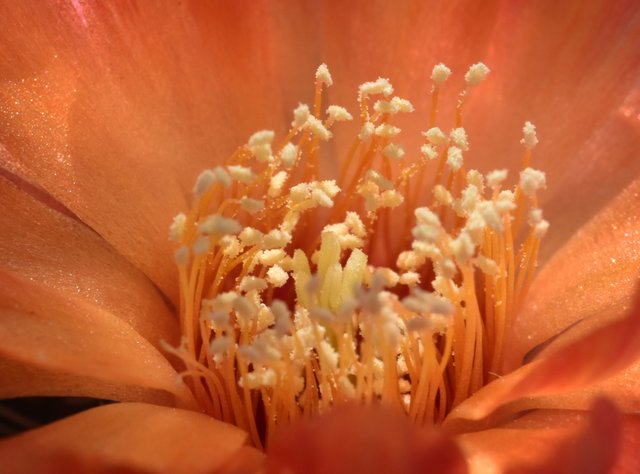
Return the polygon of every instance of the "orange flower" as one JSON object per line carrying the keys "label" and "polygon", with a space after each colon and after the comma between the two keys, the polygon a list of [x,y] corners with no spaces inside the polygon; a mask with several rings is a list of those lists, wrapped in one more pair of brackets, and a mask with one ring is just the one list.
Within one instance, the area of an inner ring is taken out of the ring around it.
{"label": "orange flower", "polygon": [[[23,2],[2,7],[0,53],[1,262],[0,267],[0,395],[7,398],[31,395],[79,395],[124,402],[88,411],[0,443],[0,459],[15,472],[61,468],[173,472],[246,472],[262,464],[262,454],[247,445],[247,433],[196,411],[208,410],[190,378],[179,378],[180,361],[170,361],[161,340],[177,347],[181,332],[176,317],[180,303],[172,244],[166,240],[166,227],[174,215],[188,208],[193,179],[203,169],[221,163],[256,130],[271,126],[284,137],[298,99],[310,99],[307,84],[318,63],[328,62],[338,84],[329,92],[331,103],[353,105],[349,88],[382,75],[392,78],[396,91],[410,97],[417,111],[397,123],[411,139],[403,143],[406,150],[419,149],[420,131],[429,127],[429,78],[433,64],[443,59],[458,74],[480,58],[492,67],[492,77],[464,101],[464,125],[473,146],[464,161],[484,172],[503,167],[517,172],[522,122],[533,120],[542,139],[534,154],[535,166],[546,171],[549,187],[541,202],[552,227],[540,251],[542,267],[504,341],[498,379],[449,404],[442,432],[419,430],[394,412],[344,410],[277,432],[269,468],[299,467],[297,454],[312,455],[318,472],[404,465],[407,471],[430,465],[464,470],[463,455],[473,470],[580,469],[585,466],[610,467],[618,444],[623,448],[615,464],[621,472],[637,470],[637,399],[640,303],[632,301],[640,264],[638,128],[638,15],[633,2],[561,2],[424,5],[349,4],[349,13],[341,3],[265,3],[248,8],[189,2],[167,5],[97,4],[75,1],[46,4]],[[456,86],[442,88],[438,123],[453,123]],[[322,173],[335,173],[341,166],[329,151],[321,160]],[[623,415],[601,400],[590,415],[586,411],[601,394],[613,400]],[[336,150],[348,150],[347,134],[335,133]]]}

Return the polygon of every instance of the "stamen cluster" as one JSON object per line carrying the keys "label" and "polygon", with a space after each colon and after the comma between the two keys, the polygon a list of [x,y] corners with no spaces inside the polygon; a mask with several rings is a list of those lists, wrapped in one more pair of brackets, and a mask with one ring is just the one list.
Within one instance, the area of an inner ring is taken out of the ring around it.
{"label": "stamen cluster", "polygon": [[[318,177],[319,146],[332,138],[334,124],[354,119],[344,107],[329,105],[322,117],[322,90],[334,82],[325,64],[317,69],[313,111],[302,103],[294,110],[291,128],[283,141],[274,146],[274,131],[258,131],[221,166],[202,172],[194,185],[194,205],[188,213],[175,216],[169,235],[177,244],[175,258],[180,274],[182,346],[166,349],[180,357],[186,367],[183,375],[205,412],[248,430],[255,446],[263,446],[278,427],[349,401],[395,405],[417,423],[440,423],[451,409],[500,373],[505,339],[514,314],[526,294],[534,274],[540,241],[549,227],[537,205],[537,192],[545,186],[545,174],[528,166],[537,140],[535,127],[528,121],[523,128],[525,155],[519,182],[512,188],[506,188],[507,170],[495,170],[484,175],[463,165],[470,144],[462,122],[464,102],[470,90],[485,79],[490,70],[480,62],[470,68],[457,106],[455,126],[448,134],[436,126],[439,91],[452,72],[441,63],[433,68],[432,108],[419,157],[406,160],[404,150],[396,140],[401,130],[392,123],[395,115],[414,111],[410,101],[393,95],[392,83],[383,78],[360,85],[358,92],[360,130],[333,180]],[[383,252],[387,266],[374,264],[372,257]],[[516,248],[516,238],[522,234],[524,242]]]}

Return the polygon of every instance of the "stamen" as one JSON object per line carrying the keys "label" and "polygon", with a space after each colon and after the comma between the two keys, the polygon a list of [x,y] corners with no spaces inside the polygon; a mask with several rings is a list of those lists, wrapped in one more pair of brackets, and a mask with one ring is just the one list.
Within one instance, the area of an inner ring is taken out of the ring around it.
{"label": "stamen", "polygon": [[[338,163],[337,179],[318,178],[318,149],[333,137],[333,127],[354,117],[341,105],[329,105],[321,119],[323,91],[334,83],[325,63],[316,70],[313,115],[304,103],[295,108],[291,128],[278,147],[272,148],[276,134],[268,129],[257,132],[220,167],[202,172],[195,182],[193,208],[175,216],[168,235],[176,244],[175,259],[180,275],[182,345],[166,349],[183,360],[186,369],[180,376],[206,413],[247,430],[255,447],[267,446],[276,430],[302,417],[314,416],[346,401],[389,404],[404,412],[415,424],[439,424],[453,408],[501,372],[504,348],[513,317],[526,296],[535,271],[540,242],[550,226],[538,206],[537,195],[547,185],[544,173],[530,167],[531,152],[538,142],[534,125],[526,121],[523,131],[524,165],[514,190],[507,188],[507,170],[492,170],[484,177],[480,171],[464,169],[463,153],[470,149],[470,138],[462,125],[462,110],[467,92],[485,80],[490,70],[480,62],[469,69],[456,111],[456,122],[448,136],[436,125],[439,89],[452,73],[443,63],[432,68],[432,105],[425,140],[419,150],[404,150],[396,141],[402,130],[392,123],[398,113],[413,113],[414,107],[408,100],[393,96],[391,81],[381,78],[358,87],[359,133]],[[515,241],[522,219],[529,226],[522,244]]]}

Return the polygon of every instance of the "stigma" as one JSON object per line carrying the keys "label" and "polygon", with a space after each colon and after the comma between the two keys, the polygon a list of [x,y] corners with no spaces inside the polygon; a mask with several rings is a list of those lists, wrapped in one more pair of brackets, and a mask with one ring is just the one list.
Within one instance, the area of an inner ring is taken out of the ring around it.
{"label": "stigma", "polygon": [[[507,170],[475,170],[464,167],[471,140],[463,126],[465,99],[491,72],[480,62],[469,67],[456,107],[455,122],[449,130],[438,124],[439,93],[453,72],[443,64],[435,65],[431,77],[431,109],[420,150],[405,150],[400,144],[401,129],[394,125],[395,116],[415,111],[410,101],[394,95],[392,83],[384,77],[358,86],[356,112],[338,105],[323,106],[323,91],[334,83],[326,64],[316,69],[314,105],[301,104],[295,109],[288,133],[280,139],[270,130],[257,131],[222,164],[199,174],[194,185],[192,208],[174,218],[168,237],[176,243],[175,260],[179,273],[182,343],[178,348],[165,347],[185,364],[181,380],[188,384],[204,413],[246,429],[256,447],[265,447],[277,430],[299,419],[314,416],[345,402],[394,406],[417,424],[440,424],[452,409],[501,373],[505,339],[535,274],[539,245],[549,226],[538,206],[538,193],[546,187],[545,173],[531,167],[533,151],[538,142],[534,124],[524,123],[522,171],[510,181]],[[320,176],[320,149],[333,138],[334,128],[347,121],[359,122],[351,146],[335,157],[334,176]]]}

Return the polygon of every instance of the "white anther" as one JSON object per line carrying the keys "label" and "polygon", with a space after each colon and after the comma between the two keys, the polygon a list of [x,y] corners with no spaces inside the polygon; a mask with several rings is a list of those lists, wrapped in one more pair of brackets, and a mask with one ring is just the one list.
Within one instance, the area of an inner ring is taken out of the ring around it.
{"label": "white anther", "polygon": [[174,217],[171,225],[169,229],[169,238],[171,241],[178,242],[182,239],[184,232],[184,227],[186,222],[187,216],[183,213],[179,213]]}
{"label": "white anther", "polygon": [[323,324],[329,324],[334,323],[336,319],[332,312],[327,309],[320,307],[315,307],[310,310],[309,314],[311,318]]}
{"label": "white anther", "polygon": [[475,246],[471,238],[467,232],[463,231],[458,235],[458,237],[451,242],[451,250],[456,259],[460,264],[464,264],[474,255],[475,251]]}
{"label": "white anther", "polygon": [[499,267],[497,263],[493,260],[483,255],[479,255],[479,256],[475,258],[473,262],[475,266],[479,269],[486,275],[494,275],[498,273]]}
{"label": "white anther", "polygon": [[295,163],[298,156],[298,150],[297,146],[296,146],[291,143],[287,143],[283,148],[280,153],[280,158],[283,164],[286,169],[291,169]]}
{"label": "white anther", "polygon": [[326,112],[329,116],[330,120],[335,122],[344,121],[349,121],[353,119],[352,115],[348,112],[346,108],[339,106],[335,105],[331,105],[327,108]]}
{"label": "white anther", "polygon": [[257,307],[248,299],[242,296],[237,296],[233,301],[232,306],[238,316],[248,321],[255,317],[257,314]]}
{"label": "white anther", "polygon": [[468,71],[465,75],[465,81],[468,87],[473,87],[481,83],[486,77],[489,74],[490,70],[485,64],[481,63],[476,63],[470,67]]}
{"label": "white anther", "polygon": [[425,261],[424,255],[420,255],[413,251],[402,251],[398,256],[396,262],[397,267],[402,270],[414,270],[420,267]]}
{"label": "white anther", "polygon": [[391,101],[391,105],[395,108],[396,112],[405,113],[410,113],[414,111],[414,107],[410,101],[406,99],[395,96]]}
{"label": "white anther", "polygon": [[358,237],[362,238],[366,237],[366,229],[363,223],[358,214],[352,211],[348,211],[346,214],[345,221],[344,221],[352,233]]}
{"label": "white anther", "polygon": [[198,224],[198,232],[203,235],[233,235],[237,234],[242,230],[242,226],[237,221],[233,219],[214,214],[209,216],[199,223]]}
{"label": "white anther", "polygon": [[467,134],[465,128],[460,127],[453,129],[450,133],[449,138],[452,143],[457,147],[464,151],[468,151],[469,147]]}
{"label": "white anther", "polygon": [[289,277],[288,273],[283,270],[279,265],[273,265],[267,272],[267,281],[272,285],[277,288],[284,286],[287,281]]}
{"label": "white anther", "polygon": [[480,194],[484,193],[484,178],[482,174],[478,171],[474,169],[472,169],[467,172],[466,179],[469,184],[475,186],[478,190]]}
{"label": "white anther", "polygon": [[405,153],[404,149],[400,146],[393,143],[389,143],[383,150],[383,155],[388,158],[394,160],[399,160],[403,157]]}
{"label": "white anther", "polygon": [[385,96],[390,96],[393,92],[393,88],[389,80],[385,78],[379,78],[375,81],[362,83],[359,87],[359,93],[360,97],[365,97],[369,95],[377,94],[381,94]]}
{"label": "white anther", "polygon": [[271,178],[269,186],[268,193],[267,191],[268,196],[273,198],[277,197],[281,194],[283,186],[286,181],[288,177],[288,173],[284,171],[280,171],[273,176]]}
{"label": "white anther", "polygon": [[463,163],[463,159],[462,150],[457,147],[453,146],[448,148],[447,154],[447,158],[446,163],[452,171],[456,172],[462,167]]}
{"label": "white anther", "polygon": [[[452,259],[448,258],[443,258],[442,260],[436,263],[435,267],[436,269],[435,273],[445,278],[450,280],[456,277],[457,271],[457,267],[455,263]],[[434,289],[438,289],[435,287],[434,285]]]}
{"label": "white anther", "polygon": [[546,234],[548,230],[549,226],[549,222],[543,219],[543,220],[536,224],[534,228],[534,234],[537,239],[542,239]]}
{"label": "white anther", "polygon": [[240,233],[238,237],[243,244],[247,246],[253,246],[257,245],[261,243],[263,237],[263,233],[256,229],[251,227],[245,227]]}
{"label": "white anther", "polygon": [[251,148],[263,145],[270,145],[274,138],[275,132],[271,130],[262,130],[252,134],[248,141],[247,146]]}
{"label": "white anther", "polygon": [[374,170],[370,170],[365,173],[365,178],[370,180],[376,184],[380,189],[384,190],[388,190],[393,189],[394,185],[391,181],[387,179],[378,172]]}
{"label": "white anther", "polygon": [[498,170],[494,170],[488,173],[486,179],[487,177],[487,185],[494,190],[499,188],[506,179],[508,175],[508,171],[505,169]]}
{"label": "white anther", "polygon": [[464,231],[468,233],[474,242],[475,244],[479,245],[483,242],[486,225],[485,221],[481,214],[476,210],[472,211],[465,222]]}
{"label": "white anther", "polygon": [[376,135],[381,137],[390,138],[395,136],[399,134],[401,130],[399,128],[387,123],[380,124],[375,130]]}
{"label": "white anther", "polygon": [[304,126],[310,116],[310,111],[308,105],[304,104],[299,104],[294,111],[294,119],[290,126],[295,128],[299,128]]}
{"label": "white anther", "polygon": [[316,80],[321,83],[328,87],[332,85],[333,81],[327,65],[323,63],[317,69],[315,75]]}
{"label": "white anther", "polygon": [[325,127],[321,120],[311,115],[308,119],[305,125],[305,128],[311,131],[315,136],[324,141],[328,141],[332,137],[332,133]]}
{"label": "white anther", "polygon": [[358,137],[362,142],[367,142],[373,135],[375,131],[375,127],[373,123],[369,122],[365,122],[362,127]]}
{"label": "white anther", "polygon": [[418,224],[424,224],[439,227],[441,227],[441,222],[437,215],[427,207],[422,207],[414,209],[414,214],[416,218]]}
{"label": "white anther", "polygon": [[292,326],[291,321],[291,314],[287,306],[284,302],[280,300],[274,299],[271,304],[271,309],[274,315],[275,321],[274,330],[277,337],[281,337],[287,334],[291,331]]}
{"label": "white anther", "polygon": [[272,266],[278,264],[286,255],[285,251],[281,249],[270,249],[268,250],[264,250],[259,253],[257,257],[261,265],[268,266]]}
{"label": "white anther", "polygon": [[428,144],[423,144],[425,145],[422,145],[420,150],[425,159],[429,160],[433,160],[437,158],[438,154],[436,150],[432,145]]}
{"label": "white anther", "polygon": [[451,206],[453,202],[453,198],[450,192],[444,186],[440,185],[436,185],[433,189],[433,194],[435,199],[440,205],[447,206]]}
{"label": "white anther", "polygon": [[203,236],[199,236],[195,241],[192,247],[193,254],[196,256],[203,255],[209,252],[210,246],[210,238]]}
{"label": "white anther", "polygon": [[529,210],[528,221],[528,223],[532,228],[543,220],[543,216],[542,211],[543,210],[536,208]]}
{"label": "white anther", "polygon": [[519,142],[528,150],[532,150],[538,143],[535,125],[527,120],[523,128],[523,139]]}
{"label": "white anther", "polygon": [[435,146],[439,146],[448,144],[448,140],[447,136],[443,133],[441,129],[437,127],[433,127],[422,134],[428,139],[429,143]]}
{"label": "white anther", "polygon": [[274,229],[264,236],[263,241],[263,245],[266,249],[283,248],[290,243],[292,236],[288,233],[278,229]]}
{"label": "white anther", "polygon": [[478,203],[477,208],[485,222],[488,227],[493,230],[497,232],[503,232],[503,223],[494,203],[491,201],[486,201]]}
{"label": "white anther", "polygon": [[445,64],[441,63],[434,66],[432,70],[431,79],[436,85],[442,85],[450,76],[452,72]]}
{"label": "white anther", "polygon": [[238,239],[234,236],[226,235],[219,240],[218,244],[223,251],[223,255],[228,258],[232,259],[238,256],[242,249],[242,247]]}
{"label": "white anther", "polygon": [[289,196],[292,203],[295,204],[300,203],[310,197],[311,189],[308,183],[299,183],[289,189]]}
{"label": "white anther", "polygon": [[186,246],[180,246],[176,251],[174,255],[174,259],[177,265],[183,267],[187,265],[189,258],[189,256],[190,252],[188,247]]}
{"label": "white anther", "polygon": [[420,276],[418,273],[409,271],[411,272],[406,272],[401,274],[399,278],[399,283],[403,285],[410,286],[414,286],[420,283]]}
{"label": "white anther", "polygon": [[405,200],[402,194],[395,190],[389,190],[384,192],[379,196],[378,203],[379,207],[393,208],[399,206]]}
{"label": "white anther", "polygon": [[513,192],[508,190],[500,191],[498,198],[495,203],[496,209],[500,214],[504,213],[509,212],[515,209],[516,207],[515,201],[515,197]]}
{"label": "white anther", "polygon": [[246,293],[251,291],[255,291],[260,292],[264,290],[268,287],[267,282],[263,279],[258,277],[252,276],[244,276],[238,286],[239,290]]}
{"label": "white anther", "polygon": [[330,196],[323,190],[319,188],[315,187],[311,192],[311,199],[318,205],[329,208],[333,207],[334,203]]}
{"label": "white anther", "polygon": [[325,340],[321,340],[319,351],[321,355],[321,360],[328,364],[330,369],[336,369],[338,365],[338,361],[339,359],[338,354],[334,348]]}
{"label": "white anther", "polygon": [[336,184],[336,180],[323,180],[316,183],[317,187],[327,193],[332,198],[336,196],[340,191],[340,187]]}
{"label": "white anther", "polygon": [[247,167],[236,165],[229,165],[228,168],[230,175],[231,173],[232,178],[236,180],[245,184],[249,184],[253,181],[255,177],[251,169]]}
{"label": "white anther", "polygon": [[219,356],[223,355],[230,349],[233,342],[229,336],[216,336],[211,342],[208,349],[209,354],[213,356]]}
{"label": "white anther", "polygon": [[532,197],[538,190],[546,187],[546,177],[544,172],[530,168],[526,168],[525,170],[521,171],[520,176],[520,186],[524,194],[529,197]]}
{"label": "white anther", "polygon": [[256,213],[264,209],[264,201],[247,197],[243,197],[240,202],[242,209],[251,214]]}
{"label": "white anther", "polygon": [[439,240],[441,236],[442,232],[440,227],[426,224],[419,224],[412,229],[412,235],[417,241],[429,244],[436,244]]}
{"label": "white anther", "polygon": [[200,197],[209,190],[215,181],[215,176],[212,170],[203,170],[197,178],[193,190],[194,195],[198,198]]}

